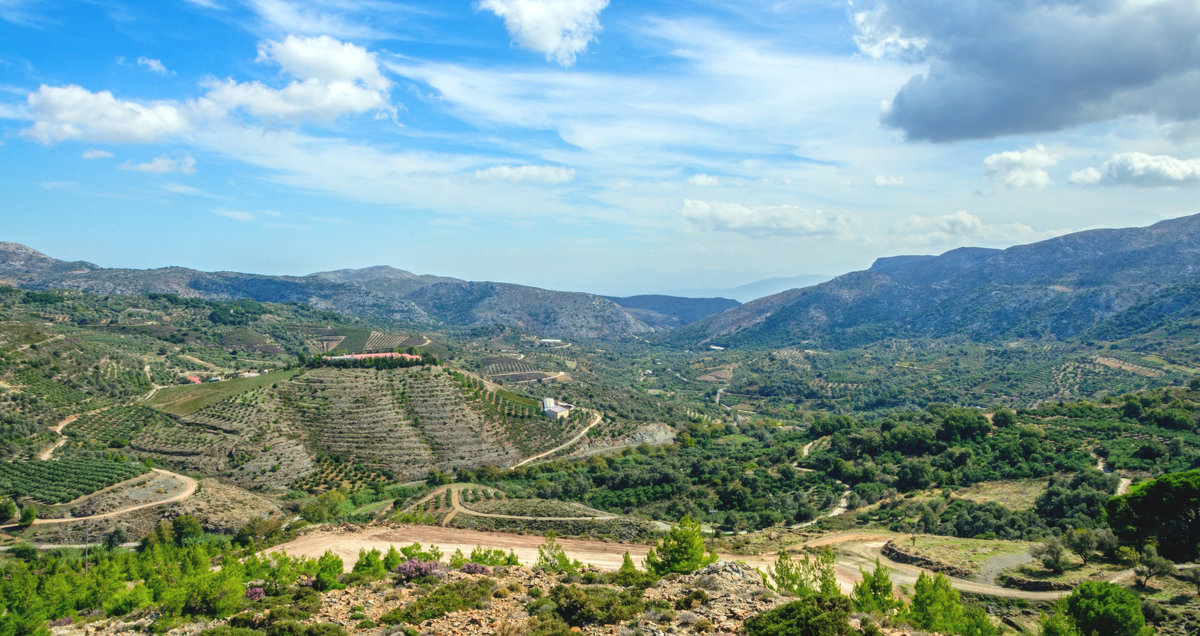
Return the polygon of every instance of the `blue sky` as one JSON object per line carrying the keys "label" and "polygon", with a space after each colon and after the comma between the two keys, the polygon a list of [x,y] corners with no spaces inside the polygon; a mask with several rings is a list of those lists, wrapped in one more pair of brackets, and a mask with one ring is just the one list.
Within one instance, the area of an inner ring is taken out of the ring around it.
{"label": "blue sky", "polygon": [[760,1],[482,0],[474,2],[231,0],[0,0],[0,239],[24,243],[56,257],[129,267],[166,266],[288,274],[381,264],[427,273],[610,293],[729,287],[774,275],[835,274],[866,267],[878,256],[938,252],[968,244],[1001,247],[1094,227],[1142,225],[1200,211],[1200,5],[1191,0],[988,0]]}

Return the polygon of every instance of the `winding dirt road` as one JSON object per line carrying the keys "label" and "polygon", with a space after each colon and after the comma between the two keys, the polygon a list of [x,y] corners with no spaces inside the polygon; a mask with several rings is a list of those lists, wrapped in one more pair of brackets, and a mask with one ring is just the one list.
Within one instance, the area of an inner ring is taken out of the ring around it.
{"label": "winding dirt road", "polygon": [[[189,498],[196,492],[198,485],[196,481],[189,477],[161,469],[154,468],[152,471],[181,480],[185,486],[184,491],[176,495],[156,501],[135,505],[105,513],[81,517],[49,519],[36,519],[32,525],[48,525],[97,520],[114,517],[136,511],[161,505],[181,502]],[[19,523],[0,526],[0,530],[18,527]]]}
{"label": "winding dirt road", "polygon": [[[30,525],[46,525],[88,521],[109,518],[144,509],[161,505],[181,502],[189,498],[196,492],[198,485],[193,478],[154,467],[151,471],[167,476],[173,477],[184,483],[184,489],[181,493],[157,501],[139,504],[100,514],[80,517],[45,519],[37,519]],[[78,419],[79,415],[71,415],[66,418],[51,428],[60,438],[54,445],[41,452],[38,457],[40,461],[47,461],[52,458],[53,452],[65,444],[69,439],[61,432],[65,427]],[[85,496],[89,497],[110,490],[121,484],[114,485]],[[0,526],[0,530],[18,527],[19,523]],[[106,410],[98,409],[88,414]],[[156,386],[151,395],[160,388]],[[140,478],[139,476],[127,481]]]}
{"label": "winding dirt road", "polygon": [[593,412],[593,419],[588,425],[573,437],[566,442],[556,447],[538,454],[529,457],[511,466],[511,470],[531,462],[553,454],[577,442],[595,426],[601,422],[602,418],[601,414],[597,412]]}

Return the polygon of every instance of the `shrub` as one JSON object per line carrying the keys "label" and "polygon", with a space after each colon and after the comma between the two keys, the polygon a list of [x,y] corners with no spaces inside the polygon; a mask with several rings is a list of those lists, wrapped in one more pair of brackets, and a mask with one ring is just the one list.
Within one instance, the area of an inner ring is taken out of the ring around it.
{"label": "shrub", "polygon": [[582,567],[582,563],[570,560],[557,542],[554,533],[548,532],[545,536],[545,541],[538,549],[538,557],[533,568],[561,574],[576,574]]}
{"label": "shrub", "polygon": [[841,636],[853,633],[849,620],[850,614],[850,601],[843,596],[814,595],[776,608],[767,612],[748,618],[744,625],[746,636]]}
{"label": "shrub", "polygon": [[1100,633],[1109,636],[1137,636],[1143,629],[1145,622],[1140,602],[1135,594],[1119,586],[1106,582],[1087,581],[1080,584],[1066,600],[1066,612],[1071,618],[1079,632],[1083,634]]}
{"label": "shrub", "polygon": [[396,608],[381,616],[379,622],[385,624],[394,624],[403,623],[418,624],[426,620],[440,617],[452,612],[479,607],[490,595],[495,583],[490,577],[458,581],[441,586],[426,596],[418,599],[401,608]]}
{"label": "shrub", "polygon": [[490,574],[490,570],[487,566],[472,562],[468,562],[461,567],[460,571],[467,574],[480,574],[485,575]]}
{"label": "shrub", "polygon": [[424,561],[413,558],[402,563],[395,568],[394,572],[401,581],[405,582],[435,574],[442,567],[439,561]]}
{"label": "shrub", "polygon": [[554,612],[568,624],[572,626],[581,626],[591,624],[611,624],[630,619],[644,608],[640,592],[623,591],[619,592],[606,588],[583,588],[573,585],[559,585],[552,589],[549,596],[555,607]]}

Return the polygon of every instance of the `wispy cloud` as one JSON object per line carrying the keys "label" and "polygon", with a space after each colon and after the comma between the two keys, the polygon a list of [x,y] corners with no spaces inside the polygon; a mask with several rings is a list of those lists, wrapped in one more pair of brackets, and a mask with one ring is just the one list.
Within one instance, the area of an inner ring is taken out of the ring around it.
{"label": "wispy cloud", "polygon": [[215,209],[212,213],[226,218],[241,222],[250,222],[255,219],[255,215],[250,212],[225,209]]}
{"label": "wispy cloud", "polygon": [[142,56],[137,59],[137,64],[147,68],[156,74],[163,75],[174,74],[159,60]]}
{"label": "wispy cloud", "polygon": [[113,153],[99,149],[87,149],[82,154],[82,158],[90,160],[106,158],[110,158],[114,156]]}
{"label": "wispy cloud", "polygon": [[196,170],[196,161],[192,156],[187,154],[177,157],[163,154],[148,162],[138,163],[127,161],[118,167],[123,170],[161,174],[168,173],[195,174]]}
{"label": "wispy cloud", "polygon": [[480,170],[475,172],[476,178],[484,180],[504,180],[516,182],[528,182],[533,181],[554,184],[559,184],[571,181],[575,175],[574,169],[558,166],[522,165],[518,166],[495,166]]}

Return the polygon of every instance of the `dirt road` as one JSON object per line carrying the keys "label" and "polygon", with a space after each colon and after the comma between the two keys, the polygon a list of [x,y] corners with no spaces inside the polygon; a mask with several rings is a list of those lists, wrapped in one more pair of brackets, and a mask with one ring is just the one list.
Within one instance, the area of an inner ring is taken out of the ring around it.
{"label": "dirt road", "polygon": [[[196,492],[198,485],[193,478],[156,468],[152,471],[176,478],[184,482],[185,486],[184,491],[176,495],[156,501],[135,505],[105,513],[81,517],[49,519],[36,519],[32,525],[47,525],[80,522],[109,518],[144,509],[166,504],[181,502],[189,498]],[[17,527],[18,523],[0,526],[0,530]]]}
{"label": "dirt road", "polygon": [[[339,530],[319,530],[304,535],[290,542],[271,548],[267,552],[284,551],[291,555],[317,558],[328,550],[341,557],[347,571],[351,568],[360,549],[385,551],[391,546],[402,547],[415,542],[440,547],[445,554],[460,549],[467,554],[476,546],[515,552],[522,565],[531,565],[537,560],[537,549],[545,542],[541,536],[479,531],[435,526],[393,526],[389,527],[367,527],[346,532]],[[848,593],[861,578],[859,568],[870,571],[877,559],[890,570],[895,584],[912,585],[923,570],[919,567],[897,563],[882,556],[881,550],[886,541],[905,537],[897,534],[851,532],[826,536],[790,547],[792,551],[810,547],[838,547],[834,570],[840,587]],[[643,565],[649,545],[560,538],[558,542],[569,557],[605,570],[614,570],[620,567],[623,555],[627,550],[636,564]],[[1039,601],[1052,601],[1064,596],[1066,592],[1030,592],[1001,587],[994,584],[950,577],[951,584],[961,591],[983,595]],[[744,562],[751,566],[766,570],[775,563],[775,554],[749,556],[721,554],[723,560]],[[1113,578],[1118,579],[1125,573],[1118,573]]]}
{"label": "dirt road", "polygon": [[519,467],[528,463],[553,454],[577,442],[595,426],[601,422],[602,418],[601,414],[597,412],[593,412],[593,419],[588,425],[568,441],[554,448],[527,458],[510,467],[510,469]]}
{"label": "dirt road", "polygon": [[60,437],[55,444],[39,453],[38,458],[41,461],[46,461],[50,459],[54,451],[64,445],[69,440],[66,436],[62,434],[62,428],[78,419],[79,414],[74,414],[67,417],[50,429]]}
{"label": "dirt road", "polygon": [[[319,530],[302,536],[290,542],[271,548],[267,552],[283,551],[295,556],[318,557],[328,550],[341,557],[348,572],[352,566],[360,549],[385,551],[391,546],[403,547],[415,542],[426,546],[437,545],[446,555],[459,548],[466,554],[477,546],[515,552],[522,564],[530,566],[537,560],[537,549],[545,542],[542,536],[480,531],[434,526],[397,526],[369,528],[348,532]],[[635,562],[641,566],[651,546],[642,544],[630,544],[593,540],[558,538],[558,542],[570,557],[605,570],[615,570],[620,567],[624,552],[628,551]],[[741,559],[756,567],[765,567],[774,562],[752,557],[729,557],[727,559]]]}

